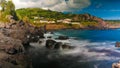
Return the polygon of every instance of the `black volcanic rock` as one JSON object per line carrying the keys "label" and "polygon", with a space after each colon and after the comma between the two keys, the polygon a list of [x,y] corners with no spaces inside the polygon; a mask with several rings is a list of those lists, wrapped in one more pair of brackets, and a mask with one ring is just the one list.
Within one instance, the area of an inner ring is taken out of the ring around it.
{"label": "black volcanic rock", "polygon": [[67,36],[59,36],[58,39],[61,40],[66,40],[70,38]]}
{"label": "black volcanic rock", "polygon": [[58,49],[62,48],[62,43],[61,42],[57,42],[54,47],[54,49]]}
{"label": "black volcanic rock", "polygon": [[63,46],[62,44],[62,48],[65,49],[69,49],[69,45],[64,44]]}
{"label": "black volcanic rock", "polygon": [[56,43],[56,41],[49,39],[47,40],[46,41],[46,48],[51,49],[53,49]]}
{"label": "black volcanic rock", "polygon": [[51,49],[58,49],[56,50],[61,49],[74,49],[76,47],[72,46],[68,45],[70,44],[64,44],[61,42],[56,42],[55,40],[49,39],[47,40],[46,41],[46,48]]}
{"label": "black volcanic rock", "polygon": [[115,45],[115,47],[120,47],[120,42],[116,42]]}

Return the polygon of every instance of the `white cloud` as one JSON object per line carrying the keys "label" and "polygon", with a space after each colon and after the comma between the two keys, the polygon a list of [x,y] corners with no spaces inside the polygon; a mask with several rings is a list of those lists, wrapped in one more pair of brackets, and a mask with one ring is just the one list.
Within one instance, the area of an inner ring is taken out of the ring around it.
{"label": "white cloud", "polygon": [[88,7],[91,3],[90,0],[13,0],[13,1],[15,4],[17,9],[20,8],[33,7],[46,8],[48,8],[55,11],[67,11],[80,10],[80,9]]}

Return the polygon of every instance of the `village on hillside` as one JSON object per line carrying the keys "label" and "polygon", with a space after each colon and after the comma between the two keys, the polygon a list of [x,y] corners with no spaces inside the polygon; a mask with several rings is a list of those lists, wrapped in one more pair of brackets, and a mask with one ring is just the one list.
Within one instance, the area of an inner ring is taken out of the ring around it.
{"label": "village on hillside", "polygon": [[34,17],[34,23],[46,23],[50,24],[59,23],[72,24],[80,24],[80,22],[72,22],[72,19],[66,18],[66,19],[54,20],[56,19],[50,20],[48,20],[43,17],[36,17],[38,16]]}

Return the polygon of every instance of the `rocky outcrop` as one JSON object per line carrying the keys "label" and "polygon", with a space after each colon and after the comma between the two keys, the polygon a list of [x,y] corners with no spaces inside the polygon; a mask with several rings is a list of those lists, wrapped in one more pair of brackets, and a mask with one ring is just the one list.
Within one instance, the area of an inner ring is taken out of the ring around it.
{"label": "rocky outcrop", "polygon": [[38,27],[35,27],[27,23],[22,22],[24,21],[18,21],[20,22],[10,23],[6,25],[5,25],[3,29],[1,29],[1,31],[5,36],[15,38],[13,39],[18,39],[22,41],[22,44],[26,46],[29,45],[30,42],[36,42],[40,39],[38,38],[44,38],[43,33],[44,35],[44,31],[40,29],[42,28]]}
{"label": "rocky outcrop", "polygon": [[25,55],[25,50],[20,40],[11,38],[12,37],[7,37],[3,34],[0,32],[0,68],[32,68],[31,64],[30,66],[30,60],[29,62],[30,58],[28,61],[28,58],[26,54]]}
{"label": "rocky outcrop", "polygon": [[112,68],[120,68],[120,62],[116,62],[118,63],[113,63],[112,66]]}
{"label": "rocky outcrop", "polygon": [[38,42],[40,38],[44,38],[43,33],[45,32],[43,31],[42,31],[40,27],[35,27],[27,23],[22,22],[24,21],[15,22],[17,21],[13,22],[11,20],[11,23],[5,23],[1,26],[0,27],[0,68],[32,68],[31,61],[26,53],[25,47],[30,45],[30,42]]}
{"label": "rocky outcrop", "polygon": [[50,49],[54,49],[54,47],[56,43],[56,41],[49,39],[47,40],[46,41],[46,48]]}
{"label": "rocky outcrop", "polygon": [[120,47],[120,42],[116,42],[115,45],[115,47]]}
{"label": "rocky outcrop", "polygon": [[69,46],[71,45],[64,44],[61,42],[56,42],[55,40],[49,39],[47,40],[46,41],[46,48],[51,49],[72,49],[76,47],[73,46]]}
{"label": "rocky outcrop", "polygon": [[67,36],[59,36],[58,39],[61,40],[66,40],[70,38]]}
{"label": "rocky outcrop", "polygon": [[[88,26],[86,26],[82,25],[84,26],[80,28],[87,29],[107,29],[108,27],[107,26],[107,22],[106,22],[102,19],[91,15],[89,14],[80,14],[78,15],[78,14],[73,17],[73,21],[83,22],[87,22],[85,21],[90,22],[92,23],[90,24],[89,22]],[[96,22],[96,24],[91,26],[89,26],[93,23],[91,22]]]}

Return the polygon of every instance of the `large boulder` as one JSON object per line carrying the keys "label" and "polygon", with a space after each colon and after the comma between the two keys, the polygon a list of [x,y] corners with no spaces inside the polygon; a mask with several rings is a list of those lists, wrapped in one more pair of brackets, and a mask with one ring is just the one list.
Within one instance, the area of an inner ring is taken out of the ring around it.
{"label": "large boulder", "polygon": [[55,40],[49,39],[47,40],[46,41],[46,48],[51,49],[72,49],[76,47],[73,46],[68,45],[70,44],[64,44],[61,42],[56,42]]}
{"label": "large boulder", "polygon": [[67,36],[59,36],[58,39],[61,40],[66,40],[70,38]]}
{"label": "large boulder", "polygon": [[53,49],[56,43],[56,41],[49,39],[47,40],[46,41],[46,48],[51,49]]}
{"label": "large boulder", "polygon": [[113,63],[112,66],[112,68],[120,68],[120,62],[116,62],[118,63]]}
{"label": "large boulder", "polygon": [[116,42],[115,47],[120,47],[120,42]]}
{"label": "large boulder", "polygon": [[62,43],[61,42],[57,42],[54,47],[54,49],[61,49],[62,47]]}

